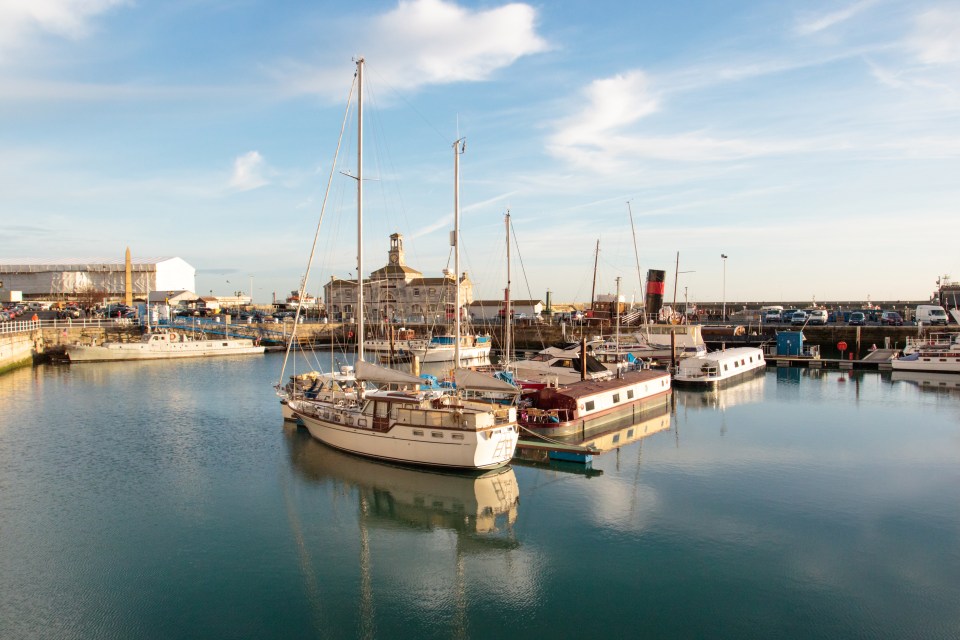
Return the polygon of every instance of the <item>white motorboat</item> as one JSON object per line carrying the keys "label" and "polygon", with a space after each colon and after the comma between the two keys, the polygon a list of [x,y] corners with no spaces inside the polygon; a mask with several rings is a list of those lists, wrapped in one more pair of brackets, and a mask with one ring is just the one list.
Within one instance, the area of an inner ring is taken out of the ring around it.
{"label": "white motorboat", "polygon": [[700,325],[662,325],[650,324],[637,331],[623,335],[618,340],[610,339],[595,349],[596,355],[623,355],[628,354],[639,360],[669,361],[673,353],[677,360],[705,355],[707,351]]}
{"label": "white motorboat", "polygon": [[585,349],[581,343],[570,343],[545,348],[529,358],[511,361],[506,368],[520,380],[558,385],[567,384],[582,380],[604,380],[612,378],[616,374],[591,354],[592,344],[588,343]]}
{"label": "white motorboat", "polygon": [[732,383],[757,374],[765,369],[766,363],[761,349],[754,347],[737,347],[708,353],[702,356],[686,358],[679,361],[677,371],[673,379],[677,386],[685,385],[691,387],[712,388]]}
{"label": "white motorboat", "polygon": [[223,338],[212,339],[206,337],[195,339],[185,333],[170,331],[153,331],[145,333],[138,342],[105,342],[99,345],[74,344],[66,346],[66,353],[71,363],[162,359],[238,355],[263,354],[265,348],[251,339]]}
{"label": "white motorboat", "polygon": [[903,355],[890,361],[893,371],[916,371],[960,374],[960,333],[939,333],[930,335],[926,340],[912,341],[904,348]]}

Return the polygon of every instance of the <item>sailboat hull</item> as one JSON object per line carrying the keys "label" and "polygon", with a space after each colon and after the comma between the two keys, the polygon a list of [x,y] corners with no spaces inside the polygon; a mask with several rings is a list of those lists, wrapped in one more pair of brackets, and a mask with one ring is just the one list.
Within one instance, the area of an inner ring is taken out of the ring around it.
{"label": "sailboat hull", "polygon": [[420,425],[395,422],[383,430],[371,428],[373,420],[361,411],[333,406],[324,408],[292,402],[293,409],[313,437],[332,447],[358,455],[404,464],[469,470],[497,468],[510,462],[516,449],[518,433],[515,421],[479,429],[459,428],[445,424],[454,415],[448,412],[438,412],[428,415],[424,412],[426,420]]}

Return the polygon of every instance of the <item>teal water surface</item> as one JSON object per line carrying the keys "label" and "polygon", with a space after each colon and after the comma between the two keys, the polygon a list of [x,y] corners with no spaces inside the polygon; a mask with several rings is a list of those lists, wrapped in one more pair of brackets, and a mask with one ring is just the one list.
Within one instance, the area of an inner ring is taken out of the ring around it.
{"label": "teal water surface", "polygon": [[591,473],[575,466],[538,467],[521,464],[481,477],[451,476],[386,466],[331,451],[296,429],[283,426],[272,387],[280,368],[280,355],[260,357],[36,367],[0,377],[0,638],[631,637],[704,638],[957,638],[960,630],[960,392],[878,374],[780,369],[715,394],[677,391],[672,412],[646,424],[651,435],[594,459]]}

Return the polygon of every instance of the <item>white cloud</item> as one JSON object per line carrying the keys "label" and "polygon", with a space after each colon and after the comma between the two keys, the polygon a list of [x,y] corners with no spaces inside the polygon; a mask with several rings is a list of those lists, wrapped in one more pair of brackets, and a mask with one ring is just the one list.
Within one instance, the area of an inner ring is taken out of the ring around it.
{"label": "white cloud", "polygon": [[913,52],[919,61],[928,64],[954,64],[960,62],[960,8],[938,8],[926,11],[917,17],[913,30],[906,40],[907,47]]}
{"label": "white cloud", "polygon": [[586,160],[588,164],[596,160],[596,151],[606,152],[617,145],[616,132],[623,127],[634,123],[657,110],[657,99],[649,92],[647,76],[641,71],[636,70],[613,77],[595,80],[583,91],[587,104],[577,115],[556,122],[556,130],[548,142],[548,149],[556,155],[573,161]]}
{"label": "white cloud", "polygon": [[666,160],[688,162],[706,162],[727,161],[773,154],[797,152],[817,147],[815,142],[796,140],[751,140],[734,137],[722,138],[698,132],[690,132],[669,136],[649,136],[631,132],[630,127],[658,109],[658,99],[650,90],[646,75],[639,70],[593,81],[584,92],[587,104],[577,115],[557,122],[554,133],[548,138],[547,149],[551,154],[576,166],[599,172],[622,170],[623,166],[641,159]]}
{"label": "white cloud", "polygon": [[807,19],[797,24],[795,29],[798,34],[803,35],[811,35],[832,27],[850,19],[871,6],[876,4],[877,0],[860,0],[842,9],[829,13]]}
{"label": "white cloud", "polygon": [[28,45],[31,39],[45,33],[75,39],[83,37],[89,33],[90,28],[89,23],[90,19],[114,7],[126,4],[128,0],[0,0],[0,60],[6,57],[6,52]]}
{"label": "white cloud", "polygon": [[[394,88],[409,90],[432,84],[485,81],[496,71],[512,64],[521,57],[546,50],[549,46],[536,32],[536,10],[528,4],[513,3],[490,9],[470,10],[444,0],[404,0],[396,8],[372,20],[366,19],[369,24],[362,29],[345,29],[364,35],[351,43],[351,48],[363,54],[377,74],[387,79]],[[342,69],[317,68],[301,62],[286,62],[280,72],[289,91],[331,94],[338,98],[344,86]]]}
{"label": "white cloud", "polygon": [[263,157],[256,151],[250,151],[238,157],[234,160],[234,168],[232,177],[230,183],[231,188],[240,191],[246,191],[258,188],[270,183],[263,175],[266,167]]}

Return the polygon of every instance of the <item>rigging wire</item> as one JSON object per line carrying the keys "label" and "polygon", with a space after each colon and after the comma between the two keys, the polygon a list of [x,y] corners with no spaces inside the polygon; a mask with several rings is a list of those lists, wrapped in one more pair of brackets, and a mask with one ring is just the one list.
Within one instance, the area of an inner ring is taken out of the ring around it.
{"label": "rigging wire", "polygon": [[277,387],[280,387],[283,383],[287,363],[296,333],[296,328],[299,323],[305,294],[322,224],[333,179],[346,126],[349,116],[354,91],[357,86],[357,74],[355,74],[349,92],[341,129],[325,191],[318,222],[316,228],[306,269],[299,292],[297,309],[294,318],[294,324],[290,340],[288,342]]}

